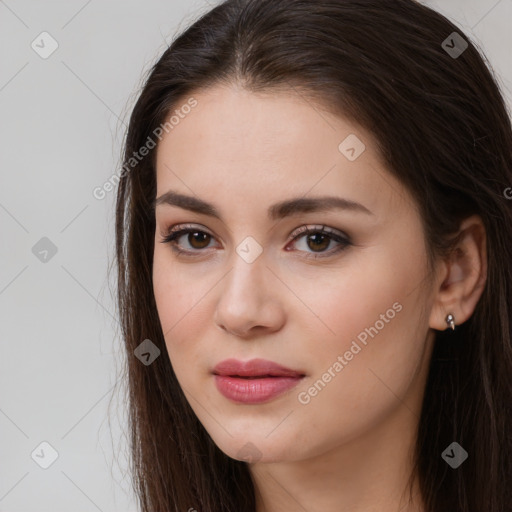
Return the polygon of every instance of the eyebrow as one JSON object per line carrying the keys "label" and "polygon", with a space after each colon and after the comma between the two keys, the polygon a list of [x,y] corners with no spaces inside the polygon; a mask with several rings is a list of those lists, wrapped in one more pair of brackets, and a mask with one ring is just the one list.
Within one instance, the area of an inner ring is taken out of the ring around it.
{"label": "eyebrow", "polygon": [[[294,198],[275,203],[268,208],[268,218],[273,221],[282,219],[289,216],[306,213],[315,212],[323,212],[335,209],[339,209],[363,213],[369,215],[375,214],[358,202],[335,196],[321,196],[308,198],[302,197]],[[170,190],[154,200],[151,206],[153,211],[159,205],[165,204],[182,208],[197,213],[213,217],[224,222],[221,215],[215,206],[199,198],[182,194],[175,191]]]}

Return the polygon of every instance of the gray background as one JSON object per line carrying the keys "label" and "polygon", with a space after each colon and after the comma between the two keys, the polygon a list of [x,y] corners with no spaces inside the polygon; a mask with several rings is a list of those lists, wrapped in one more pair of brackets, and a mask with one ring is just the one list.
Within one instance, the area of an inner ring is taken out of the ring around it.
{"label": "gray background", "polygon": [[[0,238],[0,512],[136,511],[128,470],[123,381],[118,382],[124,356],[116,325],[113,280],[108,281],[107,266],[113,259],[113,225],[115,189],[98,201],[92,191],[101,186],[118,170],[121,140],[143,76],[178,32],[214,4],[203,1],[70,0],[64,1],[0,0]],[[497,76],[508,104],[512,105],[512,66],[511,53],[512,0],[440,0],[423,2],[450,18],[469,35],[486,54]],[[44,60],[31,46],[34,39],[40,52],[50,50],[50,40],[38,36],[45,30],[59,44],[56,51]],[[51,451],[40,443],[48,442],[59,456],[46,470],[39,465],[51,462]],[[41,238],[48,238],[58,251],[44,253],[48,243]]]}

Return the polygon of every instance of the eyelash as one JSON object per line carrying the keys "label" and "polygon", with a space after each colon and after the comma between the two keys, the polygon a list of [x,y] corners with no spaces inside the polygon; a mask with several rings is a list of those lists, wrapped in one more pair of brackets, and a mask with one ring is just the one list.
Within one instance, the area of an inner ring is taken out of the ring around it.
{"label": "eyelash", "polygon": [[[341,245],[332,250],[321,253],[308,253],[313,254],[305,257],[311,259],[327,258],[344,250],[352,244],[348,238],[340,235],[336,232],[322,226],[321,228],[311,228],[307,226],[303,226],[297,230],[291,240],[291,242],[295,242],[305,235],[318,234],[327,235],[333,241],[337,242]],[[178,225],[169,229],[166,236],[160,242],[166,244],[170,244],[173,251],[178,255],[184,255],[188,257],[194,257],[199,256],[203,249],[198,249],[191,251],[180,249],[176,241],[182,236],[193,232],[206,234],[213,238],[213,235],[192,225]]]}

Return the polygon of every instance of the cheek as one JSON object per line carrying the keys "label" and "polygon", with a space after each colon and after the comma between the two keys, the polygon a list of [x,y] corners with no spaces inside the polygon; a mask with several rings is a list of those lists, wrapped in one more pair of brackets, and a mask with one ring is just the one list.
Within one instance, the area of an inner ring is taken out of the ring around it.
{"label": "cheek", "polygon": [[[382,251],[360,257],[357,264],[347,265],[350,270],[340,272],[337,279],[321,279],[313,290],[308,291],[307,302],[324,323],[314,322],[322,336],[311,337],[303,349],[303,361],[310,361],[314,371],[300,391],[303,405],[309,418],[314,418],[314,425],[332,425],[334,438],[340,431],[348,435],[373,424],[398,405],[414,384],[414,379],[427,360],[424,349],[428,323],[421,312],[426,303],[419,285],[426,268],[425,253],[408,251],[406,262],[399,257],[402,247],[394,246]],[[309,314],[302,328],[302,333],[313,320]]]}
{"label": "cheek", "polygon": [[[421,284],[427,270],[427,262],[420,231],[408,230],[403,227],[402,232],[409,235],[396,240],[381,241],[372,247],[366,247],[352,253],[343,263],[344,267],[333,273],[324,275],[307,293],[308,301],[324,325],[315,322],[322,328],[322,332],[329,348],[337,351],[348,350],[353,340],[358,339],[362,342],[372,340],[394,338],[394,343],[380,344],[392,355],[396,357],[415,336],[421,319],[420,313],[425,304]],[[402,240],[412,241],[411,245]]]}
{"label": "cheek", "polygon": [[[401,323],[403,312],[411,298],[407,296],[412,290],[410,283],[416,269],[401,267],[399,273],[392,253],[376,255],[369,252],[365,255],[356,254],[350,261],[346,261],[344,267],[328,273],[317,272],[314,281],[310,279],[305,280],[295,277],[294,290],[307,306],[303,315],[296,315],[302,323],[302,332],[315,333],[310,341],[318,340],[315,344],[315,354],[319,348],[326,353],[343,352],[349,349],[352,340],[376,323],[380,333],[389,332],[392,324]],[[365,334],[359,338],[364,342]]]}
{"label": "cheek", "polygon": [[201,308],[201,299],[213,284],[207,284],[212,280],[207,274],[201,275],[194,266],[176,262],[169,246],[162,247],[160,243],[155,249],[153,263],[153,288],[159,316],[163,332],[170,334],[180,329],[186,324],[190,327],[194,324],[190,321]]}
{"label": "cheek", "polygon": [[193,272],[191,268],[173,262],[168,252],[170,248],[157,248],[155,252],[153,264],[153,282],[154,294],[159,318],[166,345],[173,368],[180,381],[193,373],[185,370],[193,364],[198,365],[205,361],[205,351],[201,347],[201,340],[205,339],[204,332],[208,325],[207,316],[211,316],[211,311],[206,312],[208,293],[215,285],[217,279],[207,273]]}

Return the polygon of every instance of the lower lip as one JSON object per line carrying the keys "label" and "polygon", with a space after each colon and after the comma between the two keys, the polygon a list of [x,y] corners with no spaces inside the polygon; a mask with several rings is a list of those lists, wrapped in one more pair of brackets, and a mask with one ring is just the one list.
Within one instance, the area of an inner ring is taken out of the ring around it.
{"label": "lower lip", "polygon": [[281,394],[297,385],[301,381],[303,377],[266,377],[249,379],[240,377],[214,375],[217,388],[222,395],[231,400],[238,403],[250,404],[263,403],[271,400]]}

